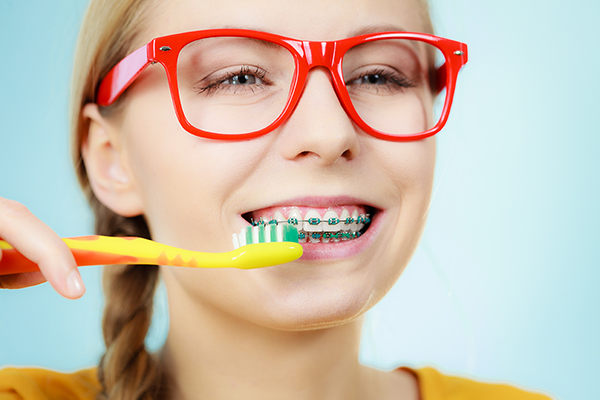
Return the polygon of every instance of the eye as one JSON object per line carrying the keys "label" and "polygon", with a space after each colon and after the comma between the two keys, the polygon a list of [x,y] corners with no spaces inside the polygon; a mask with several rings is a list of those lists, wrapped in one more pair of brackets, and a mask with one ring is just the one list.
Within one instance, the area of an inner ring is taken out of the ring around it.
{"label": "eye", "polygon": [[417,87],[415,81],[407,77],[399,71],[394,69],[370,68],[371,69],[363,72],[357,71],[355,77],[347,81],[346,85],[349,91],[353,93],[376,93],[380,94],[389,93],[401,93],[407,89]]}
{"label": "eye", "polygon": [[239,85],[250,85],[261,84],[264,82],[260,78],[255,75],[243,73],[232,76],[221,82],[222,84]]}
{"label": "eye", "polygon": [[208,95],[219,94],[234,94],[255,93],[256,90],[263,90],[273,84],[266,78],[267,73],[266,70],[256,67],[243,66],[230,71],[224,71],[221,73],[216,73],[200,81],[194,88],[198,94],[204,94]]}
{"label": "eye", "polygon": [[359,78],[354,82],[351,83],[361,84],[365,84],[384,85],[388,83],[388,78],[379,74],[368,74],[370,75],[365,75]]}

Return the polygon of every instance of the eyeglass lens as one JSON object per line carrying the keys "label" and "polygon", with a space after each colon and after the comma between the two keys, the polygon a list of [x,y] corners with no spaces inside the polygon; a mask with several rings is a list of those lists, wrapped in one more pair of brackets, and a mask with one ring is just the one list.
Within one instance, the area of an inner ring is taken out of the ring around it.
{"label": "eyeglass lens", "polygon": [[[183,111],[189,123],[201,130],[221,134],[240,134],[258,131],[272,124],[282,113],[290,95],[295,66],[293,55],[285,48],[273,43],[256,39],[237,37],[212,37],[191,42],[180,51],[177,67],[178,89]],[[353,106],[360,118],[370,127],[390,135],[407,135],[416,134],[429,130],[438,122],[443,103],[432,107],[436,99],[435,88],[436,67],[444,63],[440,49],[420,41],[401,39],[386,39],[361,44],[349,49],[343,57],[343,79]],[[437,95],[443,101],[444,95]]]}

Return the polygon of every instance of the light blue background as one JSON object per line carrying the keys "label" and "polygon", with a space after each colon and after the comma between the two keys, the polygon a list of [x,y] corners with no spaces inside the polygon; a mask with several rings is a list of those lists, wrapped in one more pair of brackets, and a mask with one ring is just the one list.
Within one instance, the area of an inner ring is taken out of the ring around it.
{"label": "light blue background", "polygon": [[[600,62],[600,3],[594,0],[562,1],[526,1],[434,0],[433,15],[438,34],[469,43],[470,61],[459,80],[455,106],[448,126],[439,136],[439,158],[434,198],[425,235],[407,271],[389,295],[368,314],[361,357],[364,362],[386,368],[401,364],[414,366],[433,365],[447,372],[542,389],[561,399],[593,399],[600,393],[600,291],[600,210],[599,159],[600,131],[596,124],[600,81],[598,66]],[[92,219],[76,184],[68,156],[67,119],[68,88],[75,37],[86,2],[73,0],[33,1],[0,0],[0,195],[22,202],[63,237],[92,233]],[[99,267],[81,269],[88,291],[81,301],[67,301],[52,291],[48,284],[20,291],[0,291],[0,365],[32,365],[71,370],[96,364],[103,348],[100,326],[102,302]],[[156,348],[165,332],[167,316],[163,299],[148,341]]]}

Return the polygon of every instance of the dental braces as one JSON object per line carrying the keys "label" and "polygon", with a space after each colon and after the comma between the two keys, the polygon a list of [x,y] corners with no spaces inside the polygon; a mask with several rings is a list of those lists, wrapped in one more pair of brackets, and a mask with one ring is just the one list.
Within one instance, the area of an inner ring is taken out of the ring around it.
{"label": "dental braces", "polygon": [[371,222],[370,218],[370,214],[361,214],[355,219],[352,217],[348,217],[342,220],[338,218],[330,218],[327,220],[323,220],[319,218],[310,218],[305,220],[301,219],[293,218],[289,218],[286,220],[280,221],[272,219],[267,222],[261,217],[258,222],[251,218],[250,222],[252,226],[268,225],[277,225],[281,223],[287,223],[296,226],[301,223],[307,223],[310,225],[315,226],[321,224],[321,222],[326,222],[330,226],[334,226],[339,224],[344,223],[348,225],[353,223],[360,224],[367,224]]}
{"label": "dental braces", "polygon": [[347,231],[329,232],[307,232],[301,229],[298,233],[299,240],[301,241],[309,239],[320,240],[324,239],[343,240],[350,240],[355,239],[361,236],[360,232]]}

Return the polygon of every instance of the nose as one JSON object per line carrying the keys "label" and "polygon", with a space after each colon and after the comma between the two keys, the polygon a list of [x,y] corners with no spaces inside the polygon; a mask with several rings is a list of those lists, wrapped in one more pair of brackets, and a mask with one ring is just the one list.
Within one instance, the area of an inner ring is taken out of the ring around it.
{"label": "nose", "polygon": [[327,68],[319,67],[311,70],[307,77],[302,95],[293,113],[280,129],[279,142],[282,155],[287,159],[294,160],[312,160],[327,166],[342,160],[352,160],[359,154],[359,141],[357,128],[346,113],[337,97],[331,81],[331,76]]}

